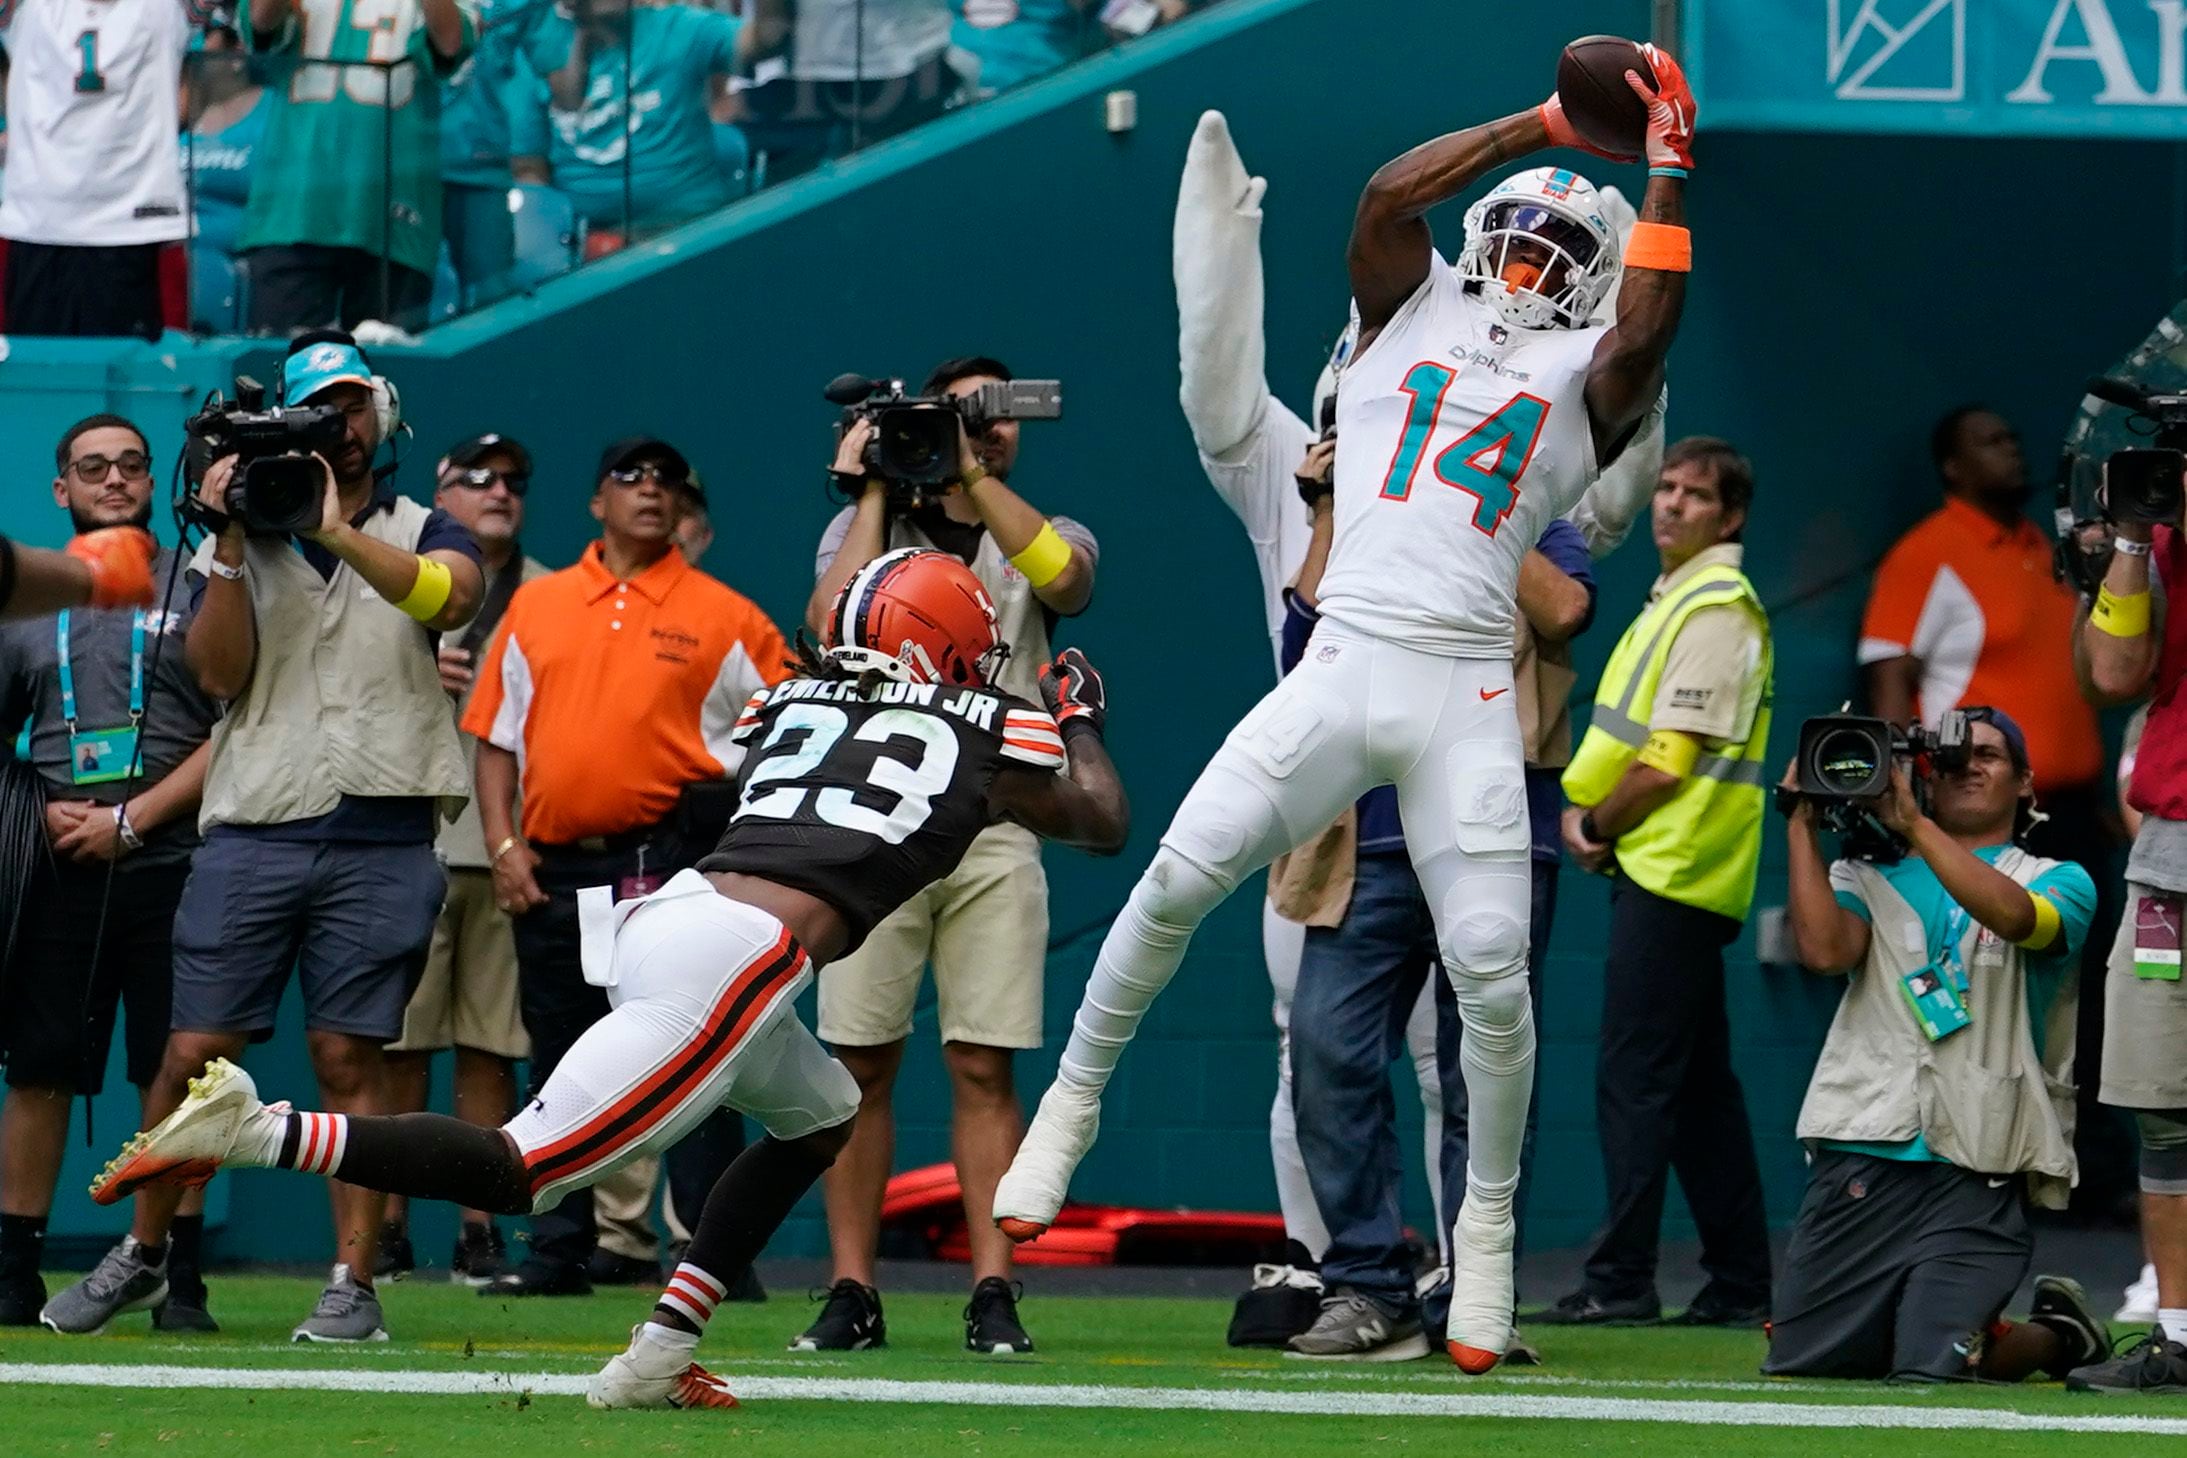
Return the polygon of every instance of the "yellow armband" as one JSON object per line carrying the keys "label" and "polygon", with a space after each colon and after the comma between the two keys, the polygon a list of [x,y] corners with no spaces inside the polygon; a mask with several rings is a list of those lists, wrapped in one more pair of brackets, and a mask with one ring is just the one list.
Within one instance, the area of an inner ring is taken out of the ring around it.
{"label": "yellow armband", "polygon": [[2028,935],[2015,943],[2024,950],[2039,951],[2047,949],[2056,941],[2061,929],[2061,916],[2055,904],[2039,893],[2028,892],[2036,917],[2034,927]]}
{"label": "yellow armband", "polygon": [[2147,633],[2151,622],[2151,594],[2148,590],[2125,597],[2116,596],[2107,588],[2101,588],[2091,614],[2091,623],[2101,632],[2123,639],[2139,638]]}
{"label": "yellow armband", "polygon": [[1638,762],[1676,779],[1682,779],[1691,773],[1700,753],[1700,744],[1688,734],[1672,731],[1654,731],[1638,755]]}
{"label": "yellow armband", "polygon": [[1059,577],[1072,560],[1072,548],[1056,531],[1051,522],[1044,521],[1039,531],[1028,545],[1010,558],[1011,562],[1036,590],[1047,586]]}
{"label": "yellow armband", "polygon": [[446,564],[422,555],[418,560],[418,572],[412,588],[406,597],[395,604],[398,609],[421,623],[428,623],[444,609],[452,593],[452,571]]}

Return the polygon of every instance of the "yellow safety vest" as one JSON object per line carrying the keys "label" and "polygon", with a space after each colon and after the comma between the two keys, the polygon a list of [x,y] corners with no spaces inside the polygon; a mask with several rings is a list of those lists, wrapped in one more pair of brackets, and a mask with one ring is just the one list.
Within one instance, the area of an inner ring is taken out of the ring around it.
{"label": "yellow safety vest", "polygon": [[1757,879],[1766,799],[1766,750],[1773,690],[1773,653],[1766,614],[1748,579],[1736,566],[1712,565],[1666,591],[1626,629],[1603,672],[1587,732],[1561,783],[1575,804],[1592,806],[1604,800],[1648,740],[1647,720],[1671,645],[1693,612],[1738,603],[1750,611],[1763,632],[1762,695],[1749,738],[1701,755],[1673,796],[1615,843],[1619,870],[1648,892],[1743,921],[1750,907]]}

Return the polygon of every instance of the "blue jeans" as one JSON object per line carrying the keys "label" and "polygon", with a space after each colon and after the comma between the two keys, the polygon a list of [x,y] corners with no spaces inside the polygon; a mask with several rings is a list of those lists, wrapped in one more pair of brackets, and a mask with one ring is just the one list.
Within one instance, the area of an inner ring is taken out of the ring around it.
{"label": "blue jeans", "polygon": [[[1401,1209],[1402,1169],[1389,1067],[1403,1051],[1405,1024],[1428,976],[1437,983],[1438,1057],[1444,1115],[1440,1177],[1447,1211],[1454,1217],[1463,1199],[1467,1145],[1465,1091],[1458,1058],[1460,1026],[1454,997],[1442,973],[1433,922],[1408,858],[1400,852],[1361,855],[1351,902],[1339,927],[1307,929],[1291,1020],[1293,1098],[1300,1150],[1315,1199],[1332,1237],[1321,1266],[1326,1287],[1360,1292],[1403,1312],[1416,1305]],[[1533,868],[1531,967],[1537,971],[1554,910],[1557,866],[1537,861]],[[1530,1104],[1517,1202],[1522,1221],[1537,1118]],[[1537,1023],[1540,1015],[1539,977],[1532,975],[1530,989]]]}

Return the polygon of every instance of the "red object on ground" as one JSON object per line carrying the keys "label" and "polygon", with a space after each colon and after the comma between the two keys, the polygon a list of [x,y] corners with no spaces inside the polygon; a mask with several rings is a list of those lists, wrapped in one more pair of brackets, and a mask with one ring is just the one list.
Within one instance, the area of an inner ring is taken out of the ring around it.
{"label": "red object on ground", "polygon": [[[1046,1234],[1016,1248],[1015,1260],[1025,1266],[1081,1266],[1122,1264],[1185,1264],[1240,1265],[1278,1257],[1286,1238],[1279,1213],[1154,1210],[1068,1203]],[[931,1255],[943,1261],[968,1262],[969,1244],[960,1188],[951,1165],[935,1165],[894,1176],[884,1191],[883,1224],[922,1228]]]}

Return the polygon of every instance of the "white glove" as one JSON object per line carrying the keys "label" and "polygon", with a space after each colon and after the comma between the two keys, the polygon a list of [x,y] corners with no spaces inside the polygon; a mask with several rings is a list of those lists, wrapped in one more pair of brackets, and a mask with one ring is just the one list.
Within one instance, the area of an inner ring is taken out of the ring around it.
{"label": "white glove", "polygon": [[992,1208],[996,1224],[1015,1242],[1036,1238],[1053,1224],[1064,1203],[1074,1171],[1093,1145],[1099,1126],[1100,1104],[1098,1092],[1059,1077],[1047,1090],[1011,1164],[997,1186]]}
{"label": "white glove", "polygon": [[1221,112],[1204,112],[1192,136],[1182,177],[1173,233],[1173,265],[1180,317],[1181,404],[1199,448],[1210,457],[1223,457],[1249,438],[1258,425],[1270,394],[1265,377],[1264,288],[1259,242],[1265,179],[1249,175]]}

